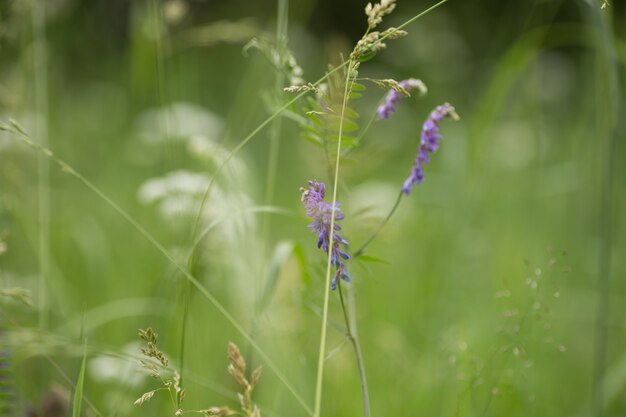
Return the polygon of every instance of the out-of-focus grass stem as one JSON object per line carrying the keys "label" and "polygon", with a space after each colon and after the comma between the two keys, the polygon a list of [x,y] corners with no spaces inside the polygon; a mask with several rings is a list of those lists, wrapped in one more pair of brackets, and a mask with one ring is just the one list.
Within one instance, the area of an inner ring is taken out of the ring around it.
{"label": "out-of-focus grass stem", "polygon": [[[158,100],[159,105],[163,111],[163,120],[158,120],[159,124],[159,133],[165,137],[165,146],[167,150],[166,154],[169,159],[173,153],[173,148],[171,140],[171,129],[169,104],[166,92],[166,84],[164,60],[164,56],[162,18],[162,13],[160,5],[160,0],[150,0],[148,5],[153,39],[153,49],[154,67]],[[179,351],[180,380],[179,383],[182,388],[184,386],[185,354],[185,347],[188,319],[189,308],[192,295],[191,284],[187,279],[182,282],[181,294],[183,311],[181,321],[181,331]],[[188,268],[192,275],[194,272],[190,265]]]}
{"label": "out-of-focus grass stem", "polygon": [[601,5],[592,3],[590,15],[596,30],[597,53],[596,58],[596,108],[599,133],[597,137],[602,139],[600,162],[602,170],[598,212],[598,232],[599,236],[598,251],[598,273],[595,330],[595,340],[593,364],[594,368],[594,379],[591,415],[598,417],[604,415],[604,388],[603,383],[606,366],[606,357],[608,333],[607,325],[609,313],[609,296],[611,277],[611,255],[613,234],[612,223],[614,192],[613,188],[615,168],[617,125],[620,103],[617,63],[613,37],[608,22],[610,9],[601,10]]}
{"label": "out-of-focus grass stem", "polygon": [[[38,171],[38,251],[39,277],[38,289],[39,303],[39,326],[43,329],[48,328],[49,316],[48,283],[50,276],[50,168],[49,159],[40,154],[37,161]],[[42,146],[48,147],[48,97],[47,62],[45,2],[35,0],[32,4],[32,27],[34,63],[35,125],[36,135]]]}
{"label": "out-of-focus grass stem", "polygon": [[[355,352],[361,386],[363,406],[364,413],[364,417],[371,417],[371,411],[367,381],[363,357],[355,324],[356,323],[355,314],[356,309],[352,309],[351,314],[349,314],[343,295],[341,283],[339,279],[337,286],[346,327],[348,340],[349,339],[352,344]],[[351,301],[351,306],[354,306],[354,300]]]}
{"label": "out-of-focus grass stem", "polygon": [[[282,118],[277,118],[272,121],[269,137],[270,141],[268,155],[268,162],[265,189],[264,205],[268,206],[272,205],[275,192],[275,186],[280,147],[280,143],[282,128]],[[277,11],[276,44],[279,59],[283,59],[287,48],[288,12],[288,0],[278,0]],[[262,220],[262,241],[263,249],[261,253],[264,259],[268,256],[268,252],[270,235],[271,218],[270,213],[264,213]],[[285,75],[283,71],[277,71],[273,93],[276,100],[282,101],[282,96],[284,95],[283,88],[285,80]],[[260,296],[260,290],[262,283],[262,279],[257,279],[257,297]]]}
{"label": "out-of-focus grass stem", "polygon": [[[288,28],[288,0],[278,0],[277,9],[276,40],[276,45],[277,55],[280,62],[279,67],[276,72],[273,94],[277,102],[283,101],[284,92],[285,74],[281,67],[287,50]],[[277,118],[272,122],[269,137],[270,141],[268,155],[268,162],[265,187],[264,204],[270,207],[274,198],[277,169],[279,157],[280,143],[282,128],[282,118]],[[260,300],[262,292],[263,280],[267,266],[266,260],[269,256],[271,219],[271,213],[265,212],[262,218],[261,238],[262,238],[261,261],[263,266],[259,275],[256,280],[255,293],[255,299]],[[251,324],[250,335],[254,338],[256,333],[258,316],[259,318],[258,301],[255,304],[255,313]],[[252,359],[252,352],[249,352],[247,356]]]}

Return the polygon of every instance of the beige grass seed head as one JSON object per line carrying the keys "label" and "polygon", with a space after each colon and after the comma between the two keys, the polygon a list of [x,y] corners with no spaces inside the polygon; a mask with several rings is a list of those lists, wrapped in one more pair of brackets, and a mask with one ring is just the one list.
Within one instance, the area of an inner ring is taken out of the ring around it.
{"label": "beige grass seed head", "polygon": [[368,17],[368,30],[372,29],[382,22],[384,16],[390,14],[394,10],[395,6],[395,0],[381,0],[381,2],[373,5],[369,2],[365,8],[365,12]]}

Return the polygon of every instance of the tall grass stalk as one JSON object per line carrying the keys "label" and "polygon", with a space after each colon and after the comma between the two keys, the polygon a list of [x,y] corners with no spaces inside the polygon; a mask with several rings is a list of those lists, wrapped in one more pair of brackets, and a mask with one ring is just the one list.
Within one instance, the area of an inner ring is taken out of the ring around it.
{"label": "tall grass stalk", "polygon": [[313,416],[320,417],[322,393],[322,385],[324,369],[327,328],[329,299],[331,283],[332,251],[334,239],[335,214],[336,208],[340,161],[341,157],[341,148],[344,118],[348,100],[354,82],[353,71],[353,61],[349,58],[347,67],[343,100],[340,115],[334,175],[333,182],[333,195],[331,205],[331,217],[328,250],[324,295],[321,332],[315,393],[314,411]]}
{"label": "tall grass stalk", "polygon": [[151,19],[151,25],[153,40],[154,72],[155,70],[157,92],[159,105],[164,110],[164,115],[162,123],[160,127],[165,138],[166,146],[170,152],[166,152],[167,155],[173,155],[173,143],[171,139],[171,130],[170,113],[168,110],[169,101],[167,91],[167,86],[165,73],[164,56],[164,49],[162,35],[163,31],[162,24],[162,13],[160,5],[160,0],[150,0],[149,4]]}
{"label": "tall grass stalk", "polygon": [[607,22],[608,16],[604,16],[599,4],[591,4],[591,17],[596,30],[596,46],[597,50],[596,61],[596,106],[598,126],[600,131],[599,137],[604,139],[600,151],[602,172],[598,211],[599,222],[598,227],[599,239],[598,248],[598,274],[595,327],[595,342],[593,363],[594,371],[593,375],[594,381],[590,415],[599,417],[604,414],[605,401],[604,396],[604,376],[606,368],[606,359],[608,332],[607,325],[609,313],[609,296],[611,276],[611,257],[613,234],[612,217],[613,213],[614,179],[616,148],[617,125],[620,102],[617,62],[614,44],[609,26]]}
{"label": "tall grass stalk", "polygon": [[[40,154],[37,159],[38,171],[38,258],[39,274],[38,290],[39,304],[39,327],[43,329],[47,328],[49,319],[48,281],[50,277],[50,172],[49,159]],[[43,147],[49,147],[47,119],[48,115],[48,95],[47,62],[45,2],[36,0],[32,4],[32,24],[34,75],[34,83],[35,103],[34,107],[36,136]]]}
{"label": "tall grass stalk", "polygon": [[[270,141],[268,155],[268,162],[265,187],[264,205],[271,206],[274,198],[282,128],[282,118],[277,118],[272,122],[269,137]],[[255,291],[255,313],[252,319],[250,334],[253,338],[256,333],[258,316],[260,312],[258,310],[259,303],[258,301],[262,296],[263,279],[268,268],[268,262],[270,241],[271,213],[267,212],[262,216],[261,239],[261,250],[260,252],[262,256],[260,272],[256,280]],[[278,0],[277,5],[276,48],[278,57],[282,61],[287,49],[288,29],[288,0]],[[284,72],[277,68],[273,94],[276,100],[282,101],[285,78]],[[252,351],[247,356],[252,359]]]}
{"label": "tall grass stalk", "polygon": [[[169,156],[174,154],[173,144],[171,138],[171,128],[168,96],[166,92],[166,81],[164,63],[164,57],[162,33],[162,13],[160,5],[160,0],[148,0],[149,19],[151,22],[151,27],[153,39],[153,48],[154,68],[159,106],[164,110],[163,115],[163,120],[158,120],[160,133],[165,139],[165,147],[169,149],[165,154]],[[185,346],[188,321],[188,314],[191,302],[191,283],[187,280],[183,280],[180,291],[182,302],[181,333],[179,351],[180,377],[179,384],[183,388],[185,373]],[[188,266],[189,271],[193,274],[195,272]]]}
{"label": "tall grass stalk", "polygon": [[[281,133],[282,129],[282,118],[277,118],[272,123],[270,134],[270,143],[268,157],[268,163],[265,188],[264,205],[271,206],[273,200],[279,153]],[[288,0],[278,0],[277,11],[276,46],[279,57],[283,57],[287,47],[288,23]],[[285,76],[283,71],[276,71],[275,87],[275,94],[278,99],[284,95],[283,88],[285,80]],[[263,244],[266,245],[269,237],[270,219],[270,215],[264,215],[262,228]],[[263,250],[263,256],[268,254]]]}
{"label": "tall grass stalk", "polygon": [[337,285],[343,314],[346,325],[347,335],[353,347],[357,361],[359,375],[362,394],[363,408],[365,417],[371,417],[371,411],[367,381],[363,357],[356,328],[356,310],[353,296],[349,305],[353,307],[348,314],[348,309],[344,300],[340,279]]}
{"label": "tall grass stalk", "polygon": [[75,388],[73,401],[72,406],[72,417],[80,417],[81,413],[82,404],[83,398],[84,385],[85,373],[85,368],[87,357],[87,346],[86,339],[83,339],[83,354],[78,378],[76,384]]}

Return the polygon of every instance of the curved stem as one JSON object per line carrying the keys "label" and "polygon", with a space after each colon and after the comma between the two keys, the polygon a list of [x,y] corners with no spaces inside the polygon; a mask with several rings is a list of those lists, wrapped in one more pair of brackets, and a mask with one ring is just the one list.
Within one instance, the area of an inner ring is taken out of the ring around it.
{"label": "curved stem", "polygon": [[370,244],[373,239],[375,239],[380,232],[393,215],[398,207],[401,201],[403,196],[403,192],[401,191],[398,196],[392,208],[386,217],[381,223],[375,231],[355,252],[353,256],[356,258],[360,256],[364,253],[365,248]]}
{"label": "curved stem", "polygon": [[347,335],[354,348],[355,354],[357,361],[362,394],[364,417],[370,417],[371,413],[369,395],[363,358],[357,333],[355,328],[351,325],[348,313],[345,304],[341,286],[341,279],[338,282],[338,288],[339,296],[347,330]]}
{"label": "curved stem", "polygon": [[[50,295],[48,290],[51,272],[50,227],[50,208],[51,204],[50,187],[50,171],[49,160],[43,155],[39,155],[37,163],[37,178],[38,220],[39,224],[38,233],[38,269],[39,313],[38,321],[40,328],[44,329],[48,327],[50,309],[49,302]],[[33,55],[34,89],[35,97],[34,110],[37,117],[35,121],[35,129],[38,139],[43,146],[48,146],[49,142],[48,127],[48,91],[46,31],[45,2],[35,0],[32,5],[32,15]]]}

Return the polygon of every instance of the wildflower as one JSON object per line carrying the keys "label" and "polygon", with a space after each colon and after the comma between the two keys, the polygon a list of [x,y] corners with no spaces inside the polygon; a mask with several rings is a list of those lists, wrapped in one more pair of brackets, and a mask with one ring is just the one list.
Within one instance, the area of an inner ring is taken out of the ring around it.
{"label": "wildflower", "polygon": [[[314,181],[308,181],[308,189],[301,188],[302,196],[301,200],[306,210],[306,215],[314,220],[309,225],[314,233],[318,234],[318,240],[317,244],[318,248],[322,248],[327,254],[329,253],[330,239],[331,218],[333,210],[332,205],[324,201],[325,191],[325,184]],[[346,272],[343,260],[349,259],[349,255],[341,249],[341,244],[346,245],[349,243],[336,232],[341,231],[341,226],[336,222],[344,218],[344,214],[340,213],[339,203],[335,203],[335,220],[333,234],[333,244],[331,250],[331,263],[337,268],[330,287],[335,290],[338,278],[340,278],[350,282],[350,278]]]}
{"label": "wildflower", "polygon": [[[391,89],[387,95],[384,103],[378,107],[377,113],[379,118],[382,119],[387,120],[390,116],[395,110],[395,104],[402,99],[405,95],[395,89]],[[417,88],[423,93],[426,91],[426,88],[422,81],[415,79],[411,78],[402,81],[398,83],[400,87],[407,91]]]}
{"label": "wildflower", "polygon": [[429,162],[429,154],[436,152],[439,147],[439,143],[442,137],[439,130],[439,122],[446,117],[450,117],[456,120],[458,116],[455,112],[454,107],[448,103],[444,103],[433,110],[423,125],[419,149],[410,175],[404,183],[402,190],[404,194],[408,195],[413,185],[416,185],[422,182],[424,178],[423,165]]}

